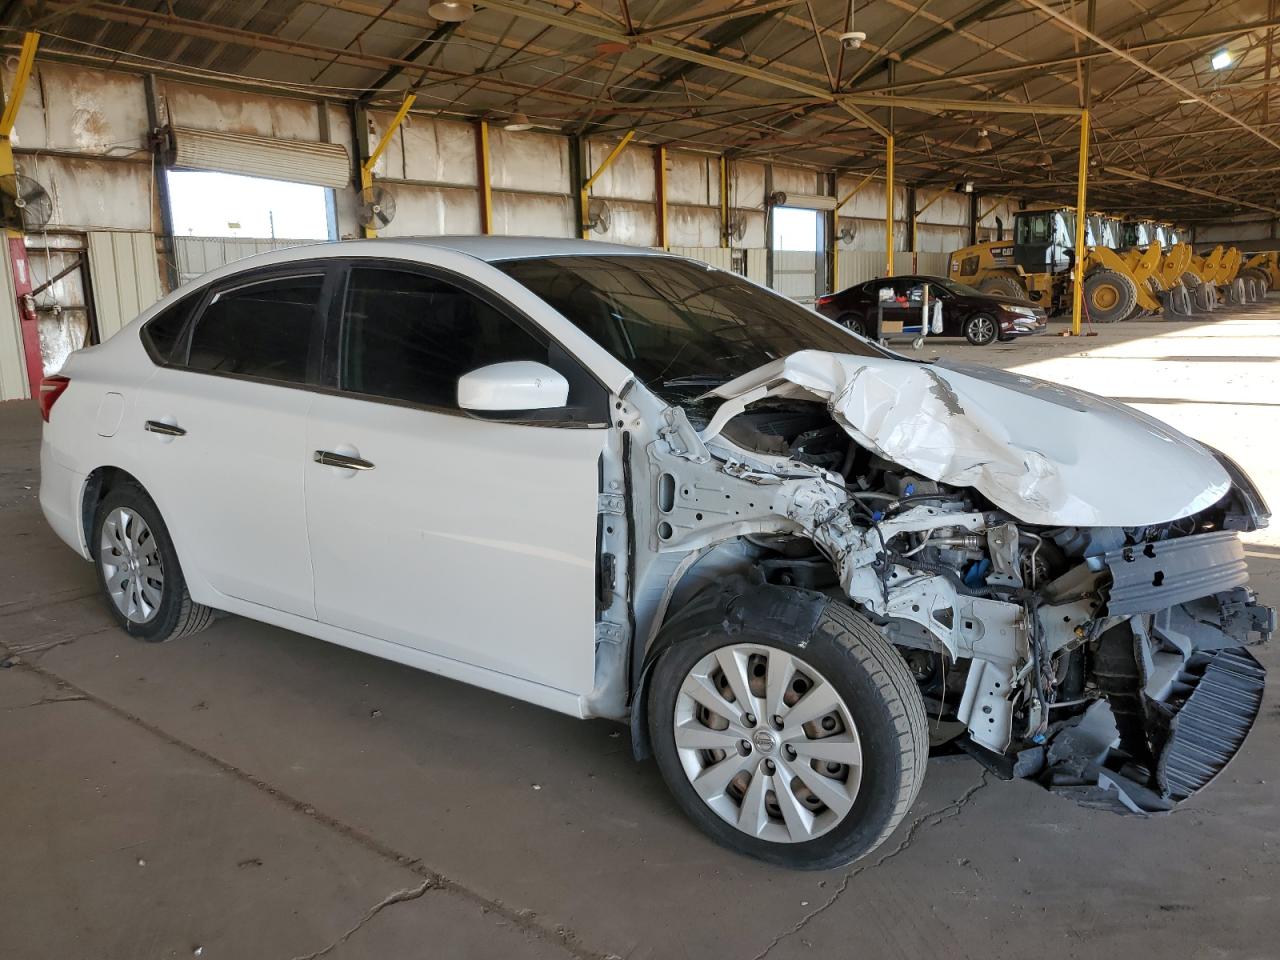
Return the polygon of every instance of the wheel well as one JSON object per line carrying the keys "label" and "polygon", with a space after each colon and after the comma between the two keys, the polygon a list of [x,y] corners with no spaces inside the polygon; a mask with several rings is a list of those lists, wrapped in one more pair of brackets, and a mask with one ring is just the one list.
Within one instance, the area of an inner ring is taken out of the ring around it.
{"label": "wheel well", "polygon": [[103,466],[97,468],[90,473],[85,482],[81,507],[81,521],[86,547],[92,543],[92,525],[97,506],[110,490],[125,482],[137,483],[136,478],[122,469],[112,466]]}

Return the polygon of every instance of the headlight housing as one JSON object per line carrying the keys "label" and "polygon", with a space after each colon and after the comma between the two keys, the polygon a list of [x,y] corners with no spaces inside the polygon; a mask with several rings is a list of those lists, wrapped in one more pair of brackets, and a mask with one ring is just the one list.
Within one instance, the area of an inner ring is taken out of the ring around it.
{"label": "headlight housing", "polygon": [[1030,306],[1004,305],[1002,308],[1005,313],[1015,316],[1030,318],[1035,319],[1037,315],[1035,308]]}

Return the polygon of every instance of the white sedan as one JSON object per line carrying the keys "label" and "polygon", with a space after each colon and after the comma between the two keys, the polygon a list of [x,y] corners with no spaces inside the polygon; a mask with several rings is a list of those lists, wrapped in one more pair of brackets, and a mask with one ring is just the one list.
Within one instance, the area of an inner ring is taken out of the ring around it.
{"label": "white sedan", "polygon": [[1226,457],[1120,404],[999,370],[906,360],[741,277],[674,256],[593,242],[505,237],[332,243],[271,253],[224,267],[171,294],[105,343],[79,352],[43,384],[42,510],[58,535],[97,567],[105,599],[124,631],[157,642],[201,630],[218,610],[257,619],[578,716],[629,720],[637,757],[651,753],[684,811],[718,842],[776,863],[813,869],[846,863],[876,848],[904,817],[924,778],[931,716],[980,762],[1090,803],[1143,812],[1168,809],[1207,783],[1238,749],[1259,708],[1263,671],[1243,647],[1269,635],[1276,617],[1249,592],[1239,532],[1266,524],[1266,505],[1246,476]]}

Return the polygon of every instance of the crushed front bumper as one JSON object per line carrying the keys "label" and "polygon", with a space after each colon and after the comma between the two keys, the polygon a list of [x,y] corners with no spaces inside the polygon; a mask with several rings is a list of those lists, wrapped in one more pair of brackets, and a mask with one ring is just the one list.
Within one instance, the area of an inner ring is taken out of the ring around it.
{"label": "crushed front bumper", "polygon": [[1103,558],[1113,577],[1107,604],[1108,627],[1089,647],[1091,675],[1099,697],[1086,711],[1053,730],[1040,762],[1032,764],[1027,772],[1055,792],[1090,806],[1142,814],[1169,811],[1210,783],[1240,749],[1261,708],[1266,671],[1244,647],[1266,641],[1277,628],[1277,610],[1262,604],[1248,588],[1243,546],[1235,532],[1217,531],[1113,551]]}

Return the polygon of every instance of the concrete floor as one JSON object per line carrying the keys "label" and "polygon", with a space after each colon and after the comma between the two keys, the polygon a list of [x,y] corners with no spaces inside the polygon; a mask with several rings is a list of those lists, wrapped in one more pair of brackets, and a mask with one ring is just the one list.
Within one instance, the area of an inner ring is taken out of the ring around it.
{"label": "concrete floor", "polygon": [[[1081,809],[1026,782],[995,782],[968,758],[936,759],[910,818],[869,861],[828,874],[789,873],[729,854],[707,841],[677,813],[652,763],[635,764],[616,725],[574,720],[275,628],[229,617],[192,639],[155,647],[130,640],[112,626],[87,565],[47,530],[36,503],[39,420],[33,404],[0,404],[0,642],[8,655],[0,672],[0,957],[9,958],[467,958],[783,958],[857,956],[861,958],[1274,957],[1280,954],[1280,835],[1274,797],[1280,778],[1280,713],[1274,691],[1241,754],[1215,785],[1176,814],[1144,821]],[[1210,323],[1135,322],[1080,341],[1049,337],[981,350],[957,342],[924,351],[987,361],[1124,398],[1237,456],[1280,507],[1280,460],[1275,444],[1280,392],[1280,299]],[[1271,603],[1280,603],[1279,527],[1249,540],[1254,583]],[[1261,650],[1263,663],[1280,663],[1275,649]]]}

